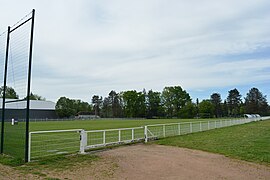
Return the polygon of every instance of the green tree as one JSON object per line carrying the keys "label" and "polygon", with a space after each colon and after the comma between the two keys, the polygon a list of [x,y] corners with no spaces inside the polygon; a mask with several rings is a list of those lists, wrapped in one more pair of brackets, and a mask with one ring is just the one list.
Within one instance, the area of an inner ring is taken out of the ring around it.
{"label": "green tree", "polygon": [[78,112],[79,114],[79,112],[82,113],[82,112],[87,113],[89,114],[92,110],[92,106],[88,103],[80,100],[71,100],[73,105],[73,109],[74,108],[76,112],[76,116]]}
{"label": "green tree", "polygon": [[[45,101],[46,99],[41,96],[40,96],[36,94],[33,94],[31,91],[29,98],[31,100],[38,100]],[[26,98],[27,97],[23,98],[26,99]]]}
{"label": "green tree", "polygon": [[66,97],[60,97],[57,102],[56,105],[56,111],[57,115],[61,118],[68,118],[74,116],[75,116],[80,112],[88,113],[92,111],[92,108],[90,104],[89,106],[89,103],[78,100],[70,99]]}
{"label": "green tree", "polygon": [[146,101],[147,117],[149,118],[158,117],[162,115],[162,111],[161,98],[161,93],[159,92],[155,92],[151,90],[149,90],[146,97]]}
{"label": "green tree", "polygon": [[68,118],[72,116],[75,116],[76,112],[76,109],[74,109],[74,104],[72,100],[68,98],[64,97],[60,97],[57,102],[55,107],[57,115],[61,118],[66,118],[64,117]]}
{"label": "green tree", "polygon": [[263,95],[262,92],[258,91],[260,90],[256,88],[251,88],[247,94],[247,96],[245,98],[245,112],[251,114],[255,114],[266,115],[267,113],[268,105],[267,101],[266,96]]}
{"label": "green tree", "polygon": [[181,116],[181,112],[180,111],[187,103],[191,102],[191,99],[189,94],[179,86],[175,86],[173,87],[165,87],[162,92],[161,99],[162,97],[162,102],[165,110],[168,117],[179,117]]}
{"label": "green tree", "polygon": [[102,111],[101,116],[104,117],[112,117],[112,110],[109,98],[107,97],[105,97],[102,103],[102,106],[101,113]]}
{"label": "green tree", "polygon": [[94,108],[95,114],[95,116],[100,116],[100,111],[102,103],[102,97],[97,96],[99,95],[94,95],[92,98],[92,103]]}
{"label": "green tree", "polygon": [[199,118],[199,106],[198,108],[199,104],[199,99],[197,97],[196,102],[196,118]]}
{"label": "green tree", "polygon": [[235,117],[240,115],[241,100],[241,96],[238,90],[236,88],[234,89],[229,91],[228,97],[227,98],[228,110],[229,116],[233,116]]}
{"label": "green tree", "polygon": [[223,105],[222,103],[222,108],[223,116],[227,117],[228,115],[228,107],[227,102],[225,99]]}
{"label": "green tree", "polygon": [[221,101],[222,103],[221,97],[219,93],[213,93],[210,98],[211,101],[214,107],[214,113],[216,118],[221,117],[222,115],[222,110]]}
{"label": "green tree", "polygon": [[[8,87],[7,85],[6,90],[5,98],[8,99],[19,99],[19,94],[18,96],[16,92],[12,87]],[[3,85],[0,89],[0,97],[3,98],[4,92],[4,87]]]}
{"label": "green tree", "polygon": [[197,115],[197,111],[196,104],[192,103],[193,102],[188,102],[185,106],[184,105],[180,111],[180,118],[193,118]]}
{"label": "green tree", "polygon": [[116,92],[112,90],[109,94],[108,99],[109,97],[109,102],[111,109],[111,114],[112,112],[111,116],[114,117],[121,117],[123,113],[122,112],[122,107],[120,95]]}
{"label": "green tree", "polygon": [[214,106],[210,100],[204,100],[200,102],[199,105],[199,109],[200,117],[203,118],[209,118],[213,117],[214,113]]}
{"label": "green tree", "polygon": [[124,110],[126,117],[145,117],[146,108],[145,103],[145,97],[144,93],[140,92],[137,92],[136,90],[132,90],[130,91],[126,91],[122,93],[124,108]]}

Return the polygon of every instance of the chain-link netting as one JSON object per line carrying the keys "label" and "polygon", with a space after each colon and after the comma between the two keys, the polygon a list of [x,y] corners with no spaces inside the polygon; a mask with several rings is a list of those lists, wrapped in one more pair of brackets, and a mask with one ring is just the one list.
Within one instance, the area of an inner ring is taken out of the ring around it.
{"label": "chain-link netting", "polygon": [[29,109],[27,105],[27,98],[29,86],[28,82],[29,78],[30,47],[31,37],[32,17],[32,13],[30,13],[13,26],[8,29],[0,38],[0,56],[1,60],[0,67],[2,71],[1,82],[0,94],[1,98],[1,130],[2,128],[1,137],[2,153],[10,155],[14,157],[24,159],[26,155],[27,147],[26,145],[27,143],[26,139],[28,134],[27,129],[27,113],[27,109]]}

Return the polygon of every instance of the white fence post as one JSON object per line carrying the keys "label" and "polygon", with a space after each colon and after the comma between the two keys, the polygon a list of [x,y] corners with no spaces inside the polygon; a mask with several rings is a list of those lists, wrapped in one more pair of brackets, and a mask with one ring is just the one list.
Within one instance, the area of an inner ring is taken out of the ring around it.
{"label": "white fence post", "polygon": [[165,133],[166,129],[165,125],[163,125],[163,126],[163,137],[166,137],[166,131]]}
{"label": "white fence post", "polygon": [[217,128],[217,124],[215,120],[215,128]]}
{"label": "white fence post", "polygon": [[181,127],[179,122],[178,127],[179,135],[181,135]]}
{"label": "white fence post", "polygon": [[192,133],[192,122],[190,122],[190,133]]}
{"label": "white fence post", "polygon": [[132,128],[132,141],[134,141],[134,128]]}
{"label": "white fence post", "polygon": [[103,134],[103,144],[106,144],[106,131],[104,129]]}
{"label": "white fence post", "polygon": [[118,141],[121,142],[121,130],[119,128],[118,137]]}
{"label": "white fence post", "polygon": [[200,120],[200,131],[202,131],[202,122]]}
{"label": "white fence post", "polygon": [[30,162],[31,158],[31,137],[32,133],[30,131],[29,136],[28,149],[28,162]]}
{"label": "white fence post", "polygon": [[144,131],[145,139],[145,143],[149,142],[148,141],[148,137],[147,130],[148,132],[147,126],[145,126]]}
{"label": "white fence post", "polygon": [[87,145],[87,132],[86,134],[85,130],[81,130],[80,133],[80,153],[83,154],[85,153],[85,148]]}
{"label": "white fence post", "polygon": [[208,131],[210,128],[210,122],[208,120]]}

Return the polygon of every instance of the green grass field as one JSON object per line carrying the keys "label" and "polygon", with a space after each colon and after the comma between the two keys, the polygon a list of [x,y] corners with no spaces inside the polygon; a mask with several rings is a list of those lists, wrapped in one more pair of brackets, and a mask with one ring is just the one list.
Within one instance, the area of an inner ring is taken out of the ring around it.
{"label": "green grass field", "polygon": [[[125,128],[142,126],[152,124],[158,124],[178,122],[195,121],[206,121],[202,119],[187,119],[183,120],[177,119],[133,119],[134,120],[126,119],[105,119],[99,119],[97,120],[84,120],[54,121],[50,121],[30,122],[30,132],[37,131],[59,130],[76,129],[92,130],[109,129]],[[20,158],[23,158],[25,154],[24,150],[25,144],[25,123],[21,122],[17,125],[13,126],[9,123],[5,123],[5,134],[4,153]],[[69,142],[68,146],[75,146],[72,148],[66,148],[66,144],[62,144],[63,146],[62,151],[67,152],[74,152],[78,151],[79,143],[79,133],[66,133],[52,134],[52,136],[43,134],[39,136],[34,136],[34,137],[36,148],[33,149],[39,148],[39,146],[43,147],[44,149],[53,147],[47,147],[46,144],[51,144],[54,139],[54,143],[57,147],[57,139],[60,139],[61,136],[67,139],[63,140]],[[143,130],[142,132],[140,136],[143,136]],[[115,140],[111,138],[111,141]]]}
{"label": "green grass field", "polygon": [[[201,121],[206,123],[202,123],[202,129],[207,131],[207,121],[216,121],[218,122],[222,119],[145,119],[127,120],[129,119],[117,120],[100,119],[98,120],[84,120],[62,121],[54,121],[32,122],[30,124],[30,132],[37,131],[60,130],[74,129],[95,130],[114,129],[136,127],[140,127],[153,124],[161,124],[185,122],[197,122]],[[80,145],[80,132],[74,131],[70,132],[35,134],[31,134],[31,157],[38,158],[45,156],[78,152]],[[23,150],[24,144],[22,140],[23,135],[21,130],[17,129],[25,124],[20,122],[17,126],[6,125],[13,136],[6,137],[6,151],[4,152],[11,151],[8,154],[23,158],[24,154]],[[103,132],[98,132],[96,133],[87,133],[87,145],[104,144]],[[106,143],[111,143],[118,142],[119,135],[119,131],[108,131],[106,134]],[[132,136],[131,130],[120,131],[121,140],[130,140]],[[166,126],[166,135],[177,135],[177,126]],[[144,139],[144,129],[142,128],[134,131],[134,139]],[[181,126],[181,134],[188,133],[190,129],[188,125]],[[159,137],[163,137],[162,125],[160,127],[152,130],[158,130],[159,134]],[[199,123],[195,123],[193,126],[193,131],[199,131]],[[209,128],[213,129],[214,122]],[[167,138],[163,140],[166,142]],[[220,126],[220,123],[216,124]],[[168,143],[170,142],[169,138]]]}
{"label": "green grass field", "polygon": [[244,160],[254,162],[270,165],[270,120],[264,120],[266,121],[254,122],[242,125],[235,126],[218,129],[181,136],[166,138],[153,142],[162,145],[167,145],[201,150],[216,153],[222,154],[226,156]]}
{"label": "green grass field", "polygon": [[30,131],[54,130],[76,129],[95,130],[108,129],[125,128],[134,127],[138,127],[153,124],[177,123],[179,122],[202,121],[216,120],[214,119],[136,119],[132,120],[128,119],[119,120],[106,120],[100,119],[98,120],[85,120],[63,121],[57,121],[31,122],[30,125]]}
{"label": "green grass field", "polygon": [[[130,120],[126,119],[120,120],[106,120],[101,119],[97,120],[84,120],[62,121],[35,122],[30,123],[30,131],[64,130],[73,129],[96,130],[112,129],[140,127],[151,124],[160,124],[193,121],[206,121],[206,119],[187,119],[183,120],[177,119],[142,119]],[[46,155],[46,156],[64,153],[68,153],[75,152],[79,151],[80,143],[80,134],[75,131],[71,132],[50,133],[38,134],[31,134],[31,141],[32,142],[31,149],[31,157],[36,158]],[[104,144],[103,132],[99,132],[95,133],[88,134],[87,145]],[[106,143],[111,143],[118,142],[119,135],[119,131],[107,131],[106,134]],[[128,140],[132,139],[132,134],[131,130],[121,131],[121,140]],[[144,129],[142,128],[140,129],[134,130],[134,139],[144,139]]]}

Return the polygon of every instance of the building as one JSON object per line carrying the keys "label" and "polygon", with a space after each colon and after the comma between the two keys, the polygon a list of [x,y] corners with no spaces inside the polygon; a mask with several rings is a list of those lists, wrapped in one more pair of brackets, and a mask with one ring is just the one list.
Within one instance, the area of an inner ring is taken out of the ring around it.
{"label": "building", "polygon": [[[30,101],[30,109],[29,113],[30,119],[53,119],[57,118],[57,115],[55,111],[55,103],[51,101],[31,100]],[[25,119],[26,115],[26,101],[20,101],[18,102],[6,103],[5,108],[5,118],[6,120],[17,119]],[[2,107],[3,99],[0,99],[0,115],[2,119]],[[14,101],[16,99],[6,99],[6,102],[10,101]]]}

